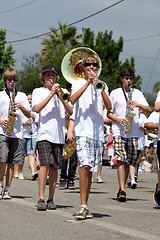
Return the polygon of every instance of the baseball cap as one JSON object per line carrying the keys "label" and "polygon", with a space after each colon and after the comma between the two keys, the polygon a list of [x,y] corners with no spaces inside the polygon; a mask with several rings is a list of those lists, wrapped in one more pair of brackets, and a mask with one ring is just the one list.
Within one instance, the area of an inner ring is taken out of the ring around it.
{"label": "baseball cap", "polygon": [[56,68],[54,66],[50,64],[46,65],[45,65],[42,70],[42,75],[44,72],[51,71],[52,71],[58,75]]}

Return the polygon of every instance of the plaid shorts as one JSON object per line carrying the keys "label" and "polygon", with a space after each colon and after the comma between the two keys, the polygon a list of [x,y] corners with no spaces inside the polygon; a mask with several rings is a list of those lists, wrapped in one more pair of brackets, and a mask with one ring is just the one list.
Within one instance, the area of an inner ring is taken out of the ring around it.
{"label": "plaid shorts", "polygon": [[116,160],[119,161],[125,162],[128,166],[129,165],[135,166],[137,161],[137,157],[138,143],[138,138],[126,138],[119,136],[114,136],[113,138],[114,152],[116,156]]}
{"label": "plaid shorts", "polygon": [[90,166],[90,171],[93,172],[98,172],[100,165],[102,161],[102,142],[100,141],[91,139],[87,137],[76,137],[76,141],[77,151],[78,160],[80,167],[80,168],[84,166]]}
{"label": "plaid shorts", "polygon": [[62,155],[63,151],[63,144],[58,144],[52,143],[46,140],[42,140],[44,141],[38,141],[37,146],[38,151],[39,155],[40,163],[41,166],[46,165],[50,165],[52,167],[57,168],[61,166]]}

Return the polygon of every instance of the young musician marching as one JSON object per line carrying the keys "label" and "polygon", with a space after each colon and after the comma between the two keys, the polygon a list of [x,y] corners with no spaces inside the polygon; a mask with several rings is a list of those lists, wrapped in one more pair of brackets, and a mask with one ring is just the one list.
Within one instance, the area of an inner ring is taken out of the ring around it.
{"label": "young musician marching", "polygon": [[[79,170],[80,178],[80,193],[81,203],[78,211],[75,216],[76,219],[81,220],[92,218],[94,217],[89,211],[88,206],[88,202],[90,191],[92,179],[92,172],[98,172],[102,159],[101,148],[102,150],[102,143],[104,140],[104,132],[103,109],[103,102],[108,111],[111,109],[111,104],[108,95],[108,88],[105,83],[105,88],[101,92],[95,91],[94,83],[97,79],[96,75],[98,70],[100,66],[101,61],[96,53],[92,51],[92,52],[82,59],[81,58],[82,62],[80,68],[84,74],[84,78],[83,78],[76,82],[76,80],[72,85],[72,90],[71,103],[74,104],[74,116],[75,114],[74,123],[75,137],[77,148],[77,154],[79,163],[80,171]],[[85,51],[85,47],[83,50]]]}
{"label": "young musician marching", "polygon": [[[37,145],[40,162],[40,167],[38,180],[39,188],[39,196],[37,208],[38,211],[44,211],[47,209],[51,210],[55,210],[56,206],[53,200],[54,196],[57,179],[58,173],[58,168],[60,165],[62,157],[63,144],[65,143],[65,112],[67,112],[70,116],[73,112],[71,106],[67,103],[63,102],[59,99],[57,95],[60,90],[60,86],[58,82],[59,77],[55,67],[49,64],[49,65],[44,66],[41,75],[41,80],[44,86],[33,90],[32,99],[32,104],[33,108],[39,115],[39,123],[38,128]],[[49,197],[48,195],[47,206],[44,199],[44,194],[48,172],[49,169]]]}
{"label": "young musician marching", "polygon": [[[25,94],[21,92],[17,91],[16,87],[18,80],[18,73],[16,69],[10,68],[4,72],[3,78],[5,83],[5,90],[0,92],[0,142],[1,146],[0,155],[0,199],[11,199],[10,192],[9,192],[13,176],[14,168],[14,164],[19,164],[23,165],[23,149],[22,138],[23,132],[22,121],[25,117],[30,117],[29,105],[28,100]],[[7,164],[6,184],[4,189],[4,177],[6,164]],[[12,130],[9,126],[13,126],[13,133]],[[13,118],[9,116],[14,116]]]}
{"label": "young musician marching", "polygon": [[[158,206],[160,206],[160,127],[158,127],[158,136],[157,151],[157,156],[158,160],[157,164],[158,176],[158,181],[156,185],[155,192],[153,197],[154,203]],[[159,124],[157,125],[160,125],[160,90],[157,95],[157,96],[154,107],[155,111],[159,113]]]}
{"label": "young musician marching", "polygon": [[[126,196],[125,187],[128,175],[130,169],[131,184],[131,188],[136,188],[135,175],[135,166],[137,159],[138,140],[139,124],[139,108],[147,112],[151,112],[151,109],[148,104],[141,91],[137,89],[131,87],[134,79],[134,73],[132,69],[128,67],[121,70],[120,76],[120,80],[123,88],[119,88],[112,91],[110,95],[110,99],[112,104],[112,110],[109,112],[108,110],[108,116],[112,121],[113,137],[114,147],[114,151],[116,155],[116,159],[118,164],[117,174],[118,174],[119,189],[117,195],[117,201],[126,201]],[[127,116],[126,112],[130,113],[131,110],[132,112],[133,119],[132,123],[130,120],[127,123],[126,118],[130,118]],[[126,127],[129,128],[131,127],[131,133],[125,133],[124,129],[127,130]],[[132,92],[132,99],[128,98]]]}

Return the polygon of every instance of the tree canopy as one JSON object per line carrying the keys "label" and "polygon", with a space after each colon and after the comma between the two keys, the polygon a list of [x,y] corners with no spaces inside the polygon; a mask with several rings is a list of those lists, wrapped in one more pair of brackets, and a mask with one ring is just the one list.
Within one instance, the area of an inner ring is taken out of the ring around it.
{"label": "tree canopy", "polygon": [[[28,58],[24,58],[23,68],[20,72],[20,78],[19,87],[22,91],[27,92],[32,90],[40,85],[39,78],[39,73],[43,65],[49,64],[53,64],[57,69],[60,76],[60,86],[65,87],[67,83],[62,75],[61,70],[61,63],[66,53],[74,48],[81,47],[88,47],[92,49],[97,52],[101,59],[102,63],[102,69],[100,77],[101,80],[107,83],[110,91],[122,85],[121,84],[119,77],[121,69],[126,66],[130,66],[135,72],[135,67],[134,58],[126,59],[123,63],[119,60],[120,58],[120,54],[123,50],[123,37],[120,37],[118,41],[113,40],[112,31],[98,32],[96,37],[93,31],[89,28],[82,28],[82,33],[77,35],[77,30],[75,26],[67,27],[66,23],[63,24],[59,23],[59,31],[51,27],[51,33],[47,38],[42,41],[42,50],[40,55],[32,56]],[[133,86],[139,89],[141,89],[142,78],[139,75],[134,78]]]}
{"label": "tree canopy", "polygon": [[15,61],[13,57],[13,54],[16,52],[12,49],[12,45],[10,43],[9,46],[5,48],[6,40],[6,31],[4,30],[0,30],[0,90],[2,90],[4,86],[4,82],[2,80],[4,71],[8,68],[11,67],[13,67],[15,63]]}

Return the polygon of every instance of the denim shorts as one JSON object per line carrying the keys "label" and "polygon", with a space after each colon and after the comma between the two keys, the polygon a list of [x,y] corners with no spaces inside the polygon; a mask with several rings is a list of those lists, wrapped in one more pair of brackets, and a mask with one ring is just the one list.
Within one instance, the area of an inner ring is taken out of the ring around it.
{"label": "denim shorts", "polygon": [[35,151],[36,149],[36,139],[34,138],[23,138],[23,146],[24,156],[26,156],[30,154],[36,155]]}
{"label": "denim shorts", "polygon": [[76,137],[77,152],[78,160],[80,167],[80,168],[84,166],[89,166],[91,172],[98,172],[102,161],[102,141],[94,140],[87,137]]}
{"label": "denim shorts", "polygon": [[22,164],[24,163],[23,152],[23,147],[22,140],[17,138],[12,138],[2,135],[0,135],[0,163],[6,162],[4,163],[18,164]]}

